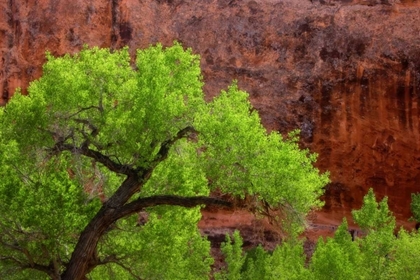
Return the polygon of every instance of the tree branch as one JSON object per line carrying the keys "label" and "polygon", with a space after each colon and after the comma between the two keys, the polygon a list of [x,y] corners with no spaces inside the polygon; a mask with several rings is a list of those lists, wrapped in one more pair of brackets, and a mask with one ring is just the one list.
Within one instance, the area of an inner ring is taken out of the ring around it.
{"label": "tree branch", "polygon": [[81,112],[86,111],[92,109],[96,109],[100,111],[101,111],[101,107],[97,106],[94,106],[92,105],[88,107],[79,108],[81,109],[76,112],[64,118],[65,119],[69,119],[81,113]]}
{"label": "tree branch", "polygon": [[135,170],[137,174],[141,174],[140,177],[141,177],[143,182],[146,182],[150,177],[154,170],[158,164],[166,159],[169,153],[169,151],[172,145],[178,140],[192,133],[197,133],[197,132],[193,127],[189,126],[177,132],[179,133],[173,138],[168,140],[167,140],[162,143],[158,153],[157,154],[154,159],[149,165],[148,168],[144,168],[140,167],[136,169]]}
{"label": "tree branch", "polygon": [[63,142],[59,142],[51,149],[56,152],[68,151],[74,154],[80,154],[93,159],[102,164],[106,167],[111,171],[120,174],[130,175],[136,172],[131,166],[123,164],[118,163],[114,161],[109,157],[97,151],[90,149],[84,145],[81,147],[77,147],[73,145],[64,143]]}
{"label": "tree branch", "polygon": [[113,263],[119,266],[125,270],[135,279],[142,280],[142,278],[141,278],[137,275],[128,267],[121,262],[121,258],[119,258],[114,254],[106,257],[102,260],[98,260],[97,265],[97,266],[101,265],[105,265],[111,263]]}
{"label": "tree branch", "polygon": [[[77,123],[81,123],[79,124],[87,125],[91,131],[90,137],[94,138],[95,137],[99,134],[99,129],[95,126],[88,120],[84,119],[72,119]],[[86,140],[87,142],[88,140],[88,136],[84,132],[82,129],[80,132],[84,137]]]}
{"label": "tree branch", "polygon": [[141,172],[144,174],[151,173],[153,170],[157,165],[159,163],[166,159],[169,153],[169,151],[172,145],[178,140],[192,133],[197,133],[197,131],[191,126],[189,126],[179,131],[175,137],[167,140],[162,143],[158,153],[157,154],[147,169],[142,168],[138,168],[136,169],[137,173]]}
{"label": "tree branch", "polygon": [[25,266],[22,266],[22,269],[34,269],[43,272],[47,273],[52,279],[56,279],[56,276],[54,272],[52,267],[50,266],[41,265],[36,263],[32,264],[29,264]]}
{"label": "tree branch", "polygon": [[0,256],[0,261],[12,261],[18,265],[19,267],[23,267],[24,265],[28,265],[23,263],[23,262],[12,256]]}
{"label": "tree branch", "polygon": [[85,142],[80,148],[74,145],[65,143],[64,141],[58,141],[55,145],[51,150],[54,152],[70,151],[72,153],[77,153],[91,158],[102,164],[106,167],[111,171],[119,174],[132,175],[137,173],[141,173],[141,177],[143,177],[143,182],[147,181],[156,166],[161,162],[167,158],[170,149],[173,144],[178,140],[182,138],[191,133],[197,132],[194,128],[189,126],[179,131],[175,137],[171,139],[167,140],[162,143],[158,153],[155,158],[150,164],[148,168],[140,167],[135,169],[129,165],[125,164],[121,164],[114,161],[109,157],[105,155],[98,151],[90,149],[88,147],[89,142]]}
{"label": "tree branch", "polygon": [[159,151],[155,158],[154,162],[160,162],[167,158],[170,149],[173,144],[178,140],[192,133],[197,133],[197,132],[192,126],[188,126],[178,132],[177,134],[174,138],[167,140],[163,142]]}
{"label": "tree branch", "polygon": [[163,205],[182,206],[180,207],[191,208],[200,205],[210,205],[222,207],[233,207],[232,203],[218,198],[214,198],[205,196],[187,197],[172,195],[156,195],[158,196],[145,197],[139,198],[132,202],[128,203],[116,211],[113,218],[115,221],[119,219],[140,211],[145,208],[154,206]]}
{"label": "tree branch", "polygon": [[18,267],[23,270],[28,269],[34,269],[45,273],[52,277],[54,276],[54,271],[53,273],[51,265],[47,266],[45,265],[41,265],[36,263],[28,264],[30,263],[25,263],[12,256],[0,256],[0,261],[11,261],[17,264]]}

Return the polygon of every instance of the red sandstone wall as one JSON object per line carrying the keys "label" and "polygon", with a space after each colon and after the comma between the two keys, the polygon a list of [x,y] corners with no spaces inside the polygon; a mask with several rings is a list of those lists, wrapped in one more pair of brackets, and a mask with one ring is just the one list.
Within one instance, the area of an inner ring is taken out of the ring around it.
{"label": "red sandstone wall", "polygon": [[25,89],[30,81],[40,76],[45,51],[49,50],[56,55],[77,51],[85,44],[116,48],[129,44],[133,51],[158,42],[169,44],[175,39],[202,55],[202,66],[206,83],[205,90],[209,99],[235,79],[251,94],[252,103],[261,113],[266,127],[284,132],[296,128],[302,129],[303,145],[320,154],[318,166],[322,170],[330,170],[333,182],[327,189],[325,210],[331,217],[340,219],[343,214],[348,215],[351,208],[360,206],[362,197],[370,186],[381,196],[388,195],[391,206],[401,220],[409,216],[410,193],[420,191],[420,124],[419,120],[420,74],[420,2],[416,0],[399,2],[388,0],[377,1],[289,0],[242,1],[236,0],[121,0],[103,1],[95,0],[1,0],[0,5],[0,103],[4,105],[18,86]]}

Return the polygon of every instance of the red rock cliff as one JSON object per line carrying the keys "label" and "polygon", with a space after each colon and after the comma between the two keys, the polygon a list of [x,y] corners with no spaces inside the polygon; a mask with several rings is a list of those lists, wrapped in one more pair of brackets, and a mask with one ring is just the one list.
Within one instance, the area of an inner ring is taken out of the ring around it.
{"label": "red rock cliff", "polygon": [[202,55],[202,66],[206,83],[205,90],[209,98],[237,78],[241,87],[250,92],[253,105],[258,109],[267,128],[284,132],[296,128],[302,129],[303,145],[320,154],[318,166],[322,170],[330,170],[333,182],[327,187],[325,213],[334,219],[341,219],[342,215],[349,215],[350,208],[361,206],[361,198],[371,186],[380,196],[387,195],[392,209],[401,221],[409,217],[410,193],[420,191],[420,124],[419,120],[420,74],[420,2],[416,0],[396,2],[389,0],[343,1],[325,0],[242,0],[113,0],[109,1],[91,0],[2,0],[0,4],[0,41],[1,65],[0,82],[1,104],[5,104],[17,86],[25,89],[30,81],[40,76],[46,49],[57,55],[78,51],[85,44],[116,48],[126,45],[130,46],[132,51],[159,42],[169,44],[175,39]]}

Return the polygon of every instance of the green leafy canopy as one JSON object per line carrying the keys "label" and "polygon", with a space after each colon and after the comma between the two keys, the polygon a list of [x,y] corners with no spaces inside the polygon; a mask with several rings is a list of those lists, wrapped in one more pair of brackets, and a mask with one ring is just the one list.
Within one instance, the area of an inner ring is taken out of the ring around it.
{"label": "green leafy canopy", "polygon": [[[319,198],[328,179],[328,173],[322,174],[313,166],[317,156],[299,148],[295,132],[285,139],[277,132],[267,133],[248,100],[248,94],[240,90],[235,82],[225,91],[208,103],[204,101],[199,57],[178,43],[166,48],[159,44],[137,52],[135,64],[131,64],[128,49],[114,50],[86,47],[77,54],[54,57],[48,53],[41,78],[31,83],[26,97],[18,91],[6,106],[0,109],[0,203],[0,210],[5,218],[0,221],[0,279],[22,279],[31,270],[54,279],[82,279],[87,275],[95,279],[112,279],[116,275],[129,279],[208,279],[212,262],[208,240],[197,229],[201,206],[207,204],[230,206],[230,202],[209,196],[212,191],[217,191],[239,197],[252,196],[257,207],[268,204],[282,213],[279,218],[296,234],[301,227],[296,226],[308,212],[322,204]],[[139,212],[147,218],[139,222]]]}

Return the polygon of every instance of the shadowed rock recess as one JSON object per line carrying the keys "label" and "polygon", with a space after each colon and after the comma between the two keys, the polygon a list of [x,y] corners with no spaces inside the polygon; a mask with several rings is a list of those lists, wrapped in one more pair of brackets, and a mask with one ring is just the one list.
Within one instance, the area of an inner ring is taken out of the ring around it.
{"label": "shadowed rock recess", "polygon": [[350,217],[350,209],[361,207],[361,198],[372,186],[379,197],[388,196],[390,205],[400,223],[404,223],[410,215],[409,206],[411,193],[420,191],[420,113],[419,109],[420,83],[420,1],[367,0],[363,1],[341,0],[260,0],[256,1],[236,0],[117,0],[108,1],[92,0],[6,0],[0,2],[0,103],[5,104],[18,86],[25,91],[30,81],[41,76],[46,50],[50,50],[54,55],[77,52],[84,45],[118,48],[128,44],[133,55],[136,48],[143,48],[158,42],[168,45],[177,40],[201,55],[206,94],[209,99],[237,78],[240,87],[250,92],[252,104],[260,111],[264,125],[270,130],[278,130],[283,133],[299,127],[302,132],[302,145],[319,154],[318,166],[322,171],[330,170],[332,182],[326,189],[325,206],[316,216],[321,221],[339,223],[344,215]]}

